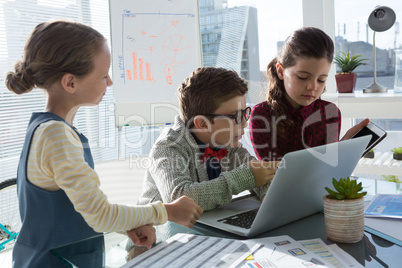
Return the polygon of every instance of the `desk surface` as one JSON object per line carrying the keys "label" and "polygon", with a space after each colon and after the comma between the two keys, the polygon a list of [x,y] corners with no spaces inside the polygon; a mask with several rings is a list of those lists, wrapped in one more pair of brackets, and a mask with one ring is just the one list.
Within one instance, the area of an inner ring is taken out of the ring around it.
{"label": "desk surface", "polygon": [[[360,242],[352,244],[337,243],[338,246],[347,252],[365,267],[400,267],[400,257],[402,254],[402,247],[397,245],[371,233],[365,232],[364,238]],[[320,238],[327,244],[334,243],[327,239],[325,232],[324,217],[322,213],[317,213],[300,220],[286,225],[260,235],[254,238],[268,237],[272,236],[287,235],[296,240],[300,240]],[[105,267],[111,268],[120,267],[133,258],[146,251],[146,248],[134,246],[126,236],[114,233],[105,234],[106,247],[106,262]],[[209,227],[205,225],[197,223],[192,230],[171,222],[165,224],[157,227],[157,244],[169,238],[178,233],[184,233],[236,239],[246,239],[241,237]],[[69,266],[67,261],[63,260],[65,265]],[[70,267],[77,267],[72,265],[70,262]]]}
{"label": "desk surface", "polygon": [[[347,252],[365,267],[400,267],[400,256],[402,256],[402,247],[376,235],[367,230],[363,239],[359,243],[347,244],[337,243],[338,246]],[[322,213],[317,213],[312,215],[262,234],[254,238],[258,238],[285,235],[289,236],[296,240],[302,240],[319,238],[328,244],[334,243],[328,239],[325,232],[324,217]],[[106,263],[105,267],[112,268],[121,266],[139,254],[143,253],[146,249],[134,246],[130,240],[124,235],[113,233],[105,234],[106,247]],[[192,230],[171,222],[159,226],[155,226],[157,230],[157,244],[169,238],[178,233],[184,233],[236,239],[248,239],[201,224],[197,223]],[[390,189],[379,189],[369,186],[366,180],[368,187],[366,190],[371,194],[384,191],[390,193],[394,190]]]}

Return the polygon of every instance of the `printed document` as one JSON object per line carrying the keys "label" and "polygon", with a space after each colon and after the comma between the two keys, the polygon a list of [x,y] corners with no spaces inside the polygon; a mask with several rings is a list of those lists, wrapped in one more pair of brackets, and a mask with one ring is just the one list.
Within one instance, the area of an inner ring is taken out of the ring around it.
{"label": "printed document", "polygon": [[189,267],[193,268],[198,267],[202,268],[221,267],[234,267],[255,251],[260,245],[255,243],[251,243],[240,240],[228,239],[206,236],[200,236],[189,234],[177,234],[169,239],[126,263],[122,268],[136,267],[153,267],[158,268],[162,267],[166,268],[171,267]]}
{"label": "printed document", "polygon": [[282,235],[284,236],[269,237],[257,239],[249,239],[248,241],[263,245],[263,247],[258,250],[249,258],[236,267],[238,268],[288,268],[301,267],[299,268],[314,267],[318,268],[327,267],[336,267],[320,256],[314,253],[299,242],[286,235]]}

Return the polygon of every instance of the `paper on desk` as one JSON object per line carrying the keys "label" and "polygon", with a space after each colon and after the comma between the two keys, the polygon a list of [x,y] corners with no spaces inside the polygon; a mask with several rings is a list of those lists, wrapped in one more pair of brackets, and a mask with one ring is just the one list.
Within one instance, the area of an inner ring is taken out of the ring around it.
{"label": "paper on desk", "polygon": [[[401,226],[402,220],[400,219],[389,218],[385,218],[365,217],[364,222],[366,232],[367,231],[383,238],[400,246],[402,246],[402,233]],[[371,200],[376,196],[365,196],[365,211],[371,203]]]}
{"label": "paper on desk", "polygon": [[378,217],[402,219],[402,195],[398,194],[376,194],[369,202],[365,209],[365,217]]}
{"label": "paper on desk", "polygon": [[335,244],[327,245],[320,239],[318,237],[317,239],[305,240],[299,240],[300,243],[314,253],[318,255],[323,258],[337,268],[349,268],[364,267],[360,263],[355,260],[351,255],[344,251]]}
{"label": "paper on desk", "polygon": [[263,268],[272,267],[278,267],[283,268],[292,267],[335,267],[324,259],[310,251],[310,250],[306,248],[299,242],[286,235],[282,235],[284,236],[269,237],[257,239],[249,239],[248,241],[259,244],[264,245],[264,247],[255,252],[253,255],[254,260],[244,261],[236,268],[255,268],[259,267]]}
{"label": "paper on desk", "polygon": [[402,228],[401,230],[402,223],[402,219],[381,218],[377,218],[365,217],[364,222],[366,232],[367,231],[383,238],[401,246],[402,246]]}
{"label": "paper on desk", "polygon": [[153,267],[157,268],[164,267],[204,267],[208,268],[213,267],[235,267],[260,246],[259,244],[232,239],[228,239],[206,236],[200,236],[189,234],[177,234],[159,245],[131,260],[120,268],[137,267]]}
{"label": "paper on desk", "polygon": [[343,263],[345,263],[345,267],[364,267],[364,266],[360,264],[357,260],[345,251],[342,249],[336,244],[332,244],[327,246],[329,250],[333,253],[335,257]]}

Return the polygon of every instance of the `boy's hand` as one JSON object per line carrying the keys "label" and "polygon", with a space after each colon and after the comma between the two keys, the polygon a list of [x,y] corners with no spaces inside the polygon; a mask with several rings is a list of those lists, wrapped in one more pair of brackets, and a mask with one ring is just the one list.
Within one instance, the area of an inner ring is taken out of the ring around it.
{"label": "boy's hand", "polygon": [[253,160],[248,162],[247,163],[247,164],[250,168],[255,178],[256,185],[257,187],[262,186],[266,184],[273,179],[280,161],[269,161],[257,160]]}
{"label": "boy's hand", "polygon": [[132,240],[135,245],[140,246],[146,246],[150,250],[153,244],[156,240],[156,236],[155,229],[153,226],[148,224],[126,232],[129,238]]}
{"label": "boy's hand", "polygon": [[201,213],[203,212],[203,209],[194,202],[194,200],[186,196],[183,196],[176,200],[171,203],[165,204],[165,207],[167,211],[168,216],[168,220],[187,227],[191,229],[199,218]]}

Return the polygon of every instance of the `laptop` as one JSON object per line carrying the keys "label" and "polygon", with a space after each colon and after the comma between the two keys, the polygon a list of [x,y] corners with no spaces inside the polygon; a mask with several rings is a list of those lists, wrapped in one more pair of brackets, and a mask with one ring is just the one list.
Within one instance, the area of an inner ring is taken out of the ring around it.
{"label": "laptop", "polygon": [[256,196],[243,196],[233,200],[230,204],[203,213],[197,222],[245,237],[252,237],[323,210],[323,197],[326,193],[325,186],[332,188],[332,178],[345,178],[351,175],[370,140],[370,136],[362,137],[338,142],[288,153],[284,156],[262,203]]}

